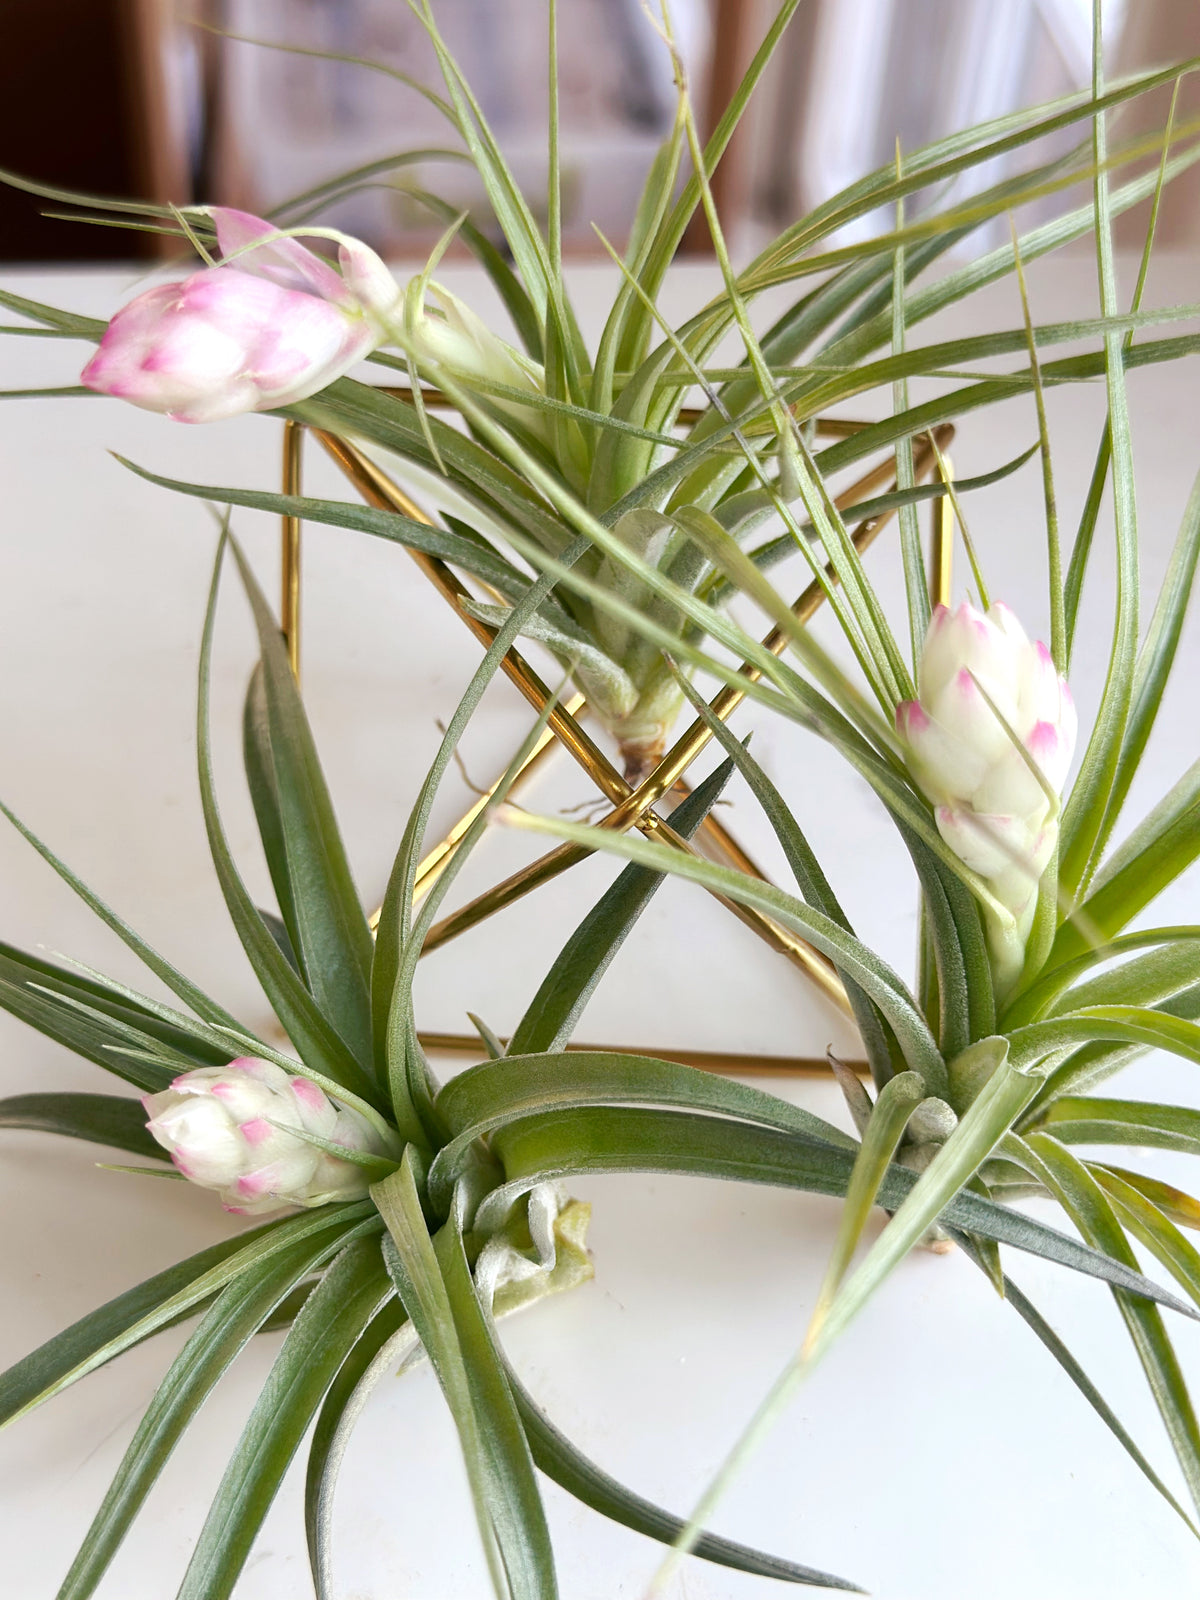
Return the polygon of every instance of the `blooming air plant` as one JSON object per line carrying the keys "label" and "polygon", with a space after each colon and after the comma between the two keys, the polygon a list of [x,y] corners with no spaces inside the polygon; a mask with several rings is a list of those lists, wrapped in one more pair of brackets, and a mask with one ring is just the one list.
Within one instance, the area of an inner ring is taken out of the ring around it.
{"label": "blooming air plant", "polygon": [[[1192,495],[1148,626],[1139,617],[1138,542],[1125,367],[1192,353],[1196,337],[1143,338],[1147,326],[1197,309],[1142,310],[1153,218],[1131,310],[1117,303],[1111,221],[1200,156],[1194,128],[1110,152],[1107,114],[1200,62],[1104,87],[1098,52],[1091,91],[953,136],[865,178],[792,226],[740,272],[731,267],[708,179],[795,5],[785,3],[722,122],[702,147],[681,72],[678,121],[649,175],[598,345],[583,342],[561,266],[556,74],[551,50],[551,180],[545,229],[536,222],[427,6],[413,3],[447,80],[438,103],[490,196],[486,227],[420,195],[451,226],[427,268],[402,287],[366,247],[310,222],[314,205],[369,180],[355,173],[260,220],[216,207],[174,213],[113,203],[113,216],[185,234],[205,259],[196,273],[138,296],[106,325],[8,294],[3,303],[53,335],[96,342],[84,385],[187,421],[267,410],[399,459],[438,501],[438,517],[148,477],[182,492],[363,531],[446,561],[483,588],[471,602],[490,638],[406,822],[374,937],[351,872],[278,624],[225,520],[199,652],[198,773],[212,862],[234,926],[289,1046],[280,1052],[147,944],[14,816],[24,836],[175,997],[167,1004],[91,971],[0,948],[0,1005],[118,1077],[142,1097],[38,1093],[2,1103],[4,1123],[106,1143],[266,1219],[126,1291],[0,1377],[0,1414],[15,1419],[163,1328],[198,1317],[149,1406],[59,1594],[92,1594],[161,1470],[215,1383],[261,1329],[287,1327],[274,1368],[230,1460],[178,1592],[188,1600],[230,1595],[283,1475],[310,1428],[305,1521],[316,1595],[331,1600],[335,1479],[354,1417],[380,1377],[427,1355],[457,1429],[496,1595],[547,1600],[558,1592],[539,1473],[606,1516],[669,1546],[654,1593],[687,1553],[766,1578],[847,1590],[851,1581],[705,1532],[718,1497],[757,1440],[869,1298],[923,1239],[958,1248],[1034,1332],[1152,1486],[1191,1524],[1200,1506],[1200,1433],[1170,1330],[1200,1308],[1199,1200],[1152,1175],[1076,1148],[1198,1149],[1195,1111],[1094,1093],[1139,1053],[1158,1048],[1200,1062],[1200,926],[1145,926],[1140,915],[1200,855],[1199,762],[1132,828],[1123,813],[1175,659],[1200,549],[1200,491]],[[840,1225],[806,1336],[692,1515],[662,1511],[591,1462],[537,1407],[506,1356],[497,1317],[588,1278],[587,1209],[563,1185],[613,1170],[689,1173],[841,1197]],[[861,1033],[869,1080],[835,1063],[854,1134],[762,1090],[662,1059],[566,1048],[581,1010],[659,883],[671,873],[774,920],[825,957]],[[795,881],[789,890],[655,838],[517,811],[507,797],[554,707],[551,701],[424,900],[414,895],[423,839],[439,785],[489,683],[518,639],[533,638],[572,673],[637,781],[689,701],[722,761],[669,815],[673,838],[686,846],[735,772],[763,808]],[[505,1044],[483,1028],[478,1063],[441,1085],[421,1048],[412,986],[432,921],[482,832],[496,818],[625,864],[568,940]],[[820,797],[781,794],[743,741],[699,695],[702,677],[750,698],[791,737],[824,739],[870,788],[921,886],[919,970],[911,984],[857,934],[838,897],[839,861],[818,862],[801,819]],[[1042,645],[986,590],[986,555],[968,537],[963,500],[1032,454],[960,486],[916,482],[914,444],[963,413],[1017,394],[1031,398],[1046,491],[1048,634]],[[1193,1506],[1178,1502],[1076,1357],[1009,1273],[1028,1253],[1108,1285],[1128,1328]],[[209,684],[220,581],[231,558],[251,602],[260,656],[246,699],[246,773],[278,907],[256,907],[223,831],[209,751]],[[1100,312],[1087,320],[985,332],[922,347],[909,338],[925,317],[1012,270],[1028,259],[1090,232],[1096,238]],[[1043,390],[1087,379],[1104,384],[1109,412],[1073,541],[1061,538]],[[1079,735],[1068,682],[1085,574],[1103,546],[1098,509],[1111,482],[1116,583],[1110,662],[1095,718]],[[952,494],[978,604],[932,607],[915,509]],[[1072,125],[1082,144],[955,207],[904,217],[904,200]],[[713,236],[722,290],[679,327],[659,304],[672,254],[698,209]],[[521,352],[434,283],[439,255],[456,236],[480,259],[510,313]],[[964,266],[947,254],[985,220],[1079,184],[1083,202]],[[863,563],[850,512],[866,527],[896,515],[907,605],[897,627]],[[767,574],[787,554],[809,574],[847,648],[835,659]],[[834,476],[884,450],[895,464],[895,491],[843,506]],[[891,402],[879,419],[821,448],[819,420],[831,405],[874,390]],[[831,234],[885,204],[898,208],[893,231],[837,247]],[[761,333],[751,313],[762,290],[797,282],[804,292]],[[348,376],[364,355],[408,377],[395,393]],[[910,405],[908,380],[950,370],[957,386]],[[1073,1232],[1014,1206],[1028,1195],[1054,1200]],[[739,620],[757,607],[777,633],[778,653]],[[1024,363],[1002,374],[961,371],[1006,354]],[[1171,1289],[1144,1273],[1134,1244],[1165,1268]],[[1090,340],[1087,351],[1045,362],[1040,350]]]}

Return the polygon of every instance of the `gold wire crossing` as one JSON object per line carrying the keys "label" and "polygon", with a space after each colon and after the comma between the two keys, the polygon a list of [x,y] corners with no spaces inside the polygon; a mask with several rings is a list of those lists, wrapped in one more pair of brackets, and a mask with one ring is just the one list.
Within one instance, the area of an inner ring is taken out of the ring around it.
{"label": "gold wire crossing", "polygon": [[[719,819],[709,813],[691,843],[681,838],[655,808],[666,797],[682,798],[689,791],[684,775],[713,738],[704,720],[698,716],[642,781],[631,786],[583,726],[584,696],[552,705],[544,732],[518,772],[510,792],[516,792],[558,749],[565,749],[584,770],[613,809],[592,826],[623,831],[631,827],[675,849],[721,861],[765,882],[770,881]],[[431,926],[423,948],[436,949],[560,874],[592,852],[582,845],[561,844]],[[434,519],[356,445],[324,429],[310,430],[366,503],[431,527]],[[831,960],[773,918],[715,895],[719,902],[797,969],[848,1017],[851,1013],[844,986]],[[824,1060],[722,1052],[649,1050],[642,1052],[720,1072],[807,1075],[829,1071]],[[283,517],[281,623],[294,673],[300,675],[301,531],[299,518]],[[466,609],[476,597],[443,560],[408,547],[415,563],[486,650],[498,631]],[[930,558],[931,594],[935,603],[949,603],[954,515],[949,494],[933,500]],[[498,778],[419,864],[414,900],[422,899],[448,865],[465,834],[496,791]],[[914,481],[938,477],[951,484],[952,468],[946,452],[955,430],[945,423],[913,441]],[[540,715],[554,700],[553,692],[515,647],[504,656],[501,669]],[[839,511],[897,487],[895,459],[884,458],[834,499]],[[304,425],[288,419],[284,425],[283,492],[299,495]],[[793,619],[804,624],[816,614],[825,599],[823,584],[814,579],[790,607]],[[481,1043],[471,1035],[421,1034],[426,1049],[479,1053]],[[865,552],[896,512],[888,509],[859,523],[851,536],[857,552]],[[709,702],[713,717],[726,721],[745,697],[745,690],[727,684]],[[817,435],[842,438],[868,424],[846,419],[819,419]],[[786,649],[789,630],[777,625],[761,642],[776,657]],[[749,684],[761,676],[757,668],[745,662],[738,672]],[[442,403],[436,392],[424,392],[426,405]],[[838,580],[830,564],[824,576],[831,586]]]}

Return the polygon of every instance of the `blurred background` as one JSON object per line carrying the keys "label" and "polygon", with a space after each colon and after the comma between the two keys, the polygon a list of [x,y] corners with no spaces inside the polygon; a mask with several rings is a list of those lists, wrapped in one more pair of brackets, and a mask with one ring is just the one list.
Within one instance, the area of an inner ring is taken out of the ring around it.
{"label": "blurred background", "polygon": [[[4,49],[0,59],[0,168],[70,190],[167,202],[216,201],[262,212],[312,190],[326,222],[357,234],[391,256],[419,256],[445,225],[424,197],[432,192],[487,226],[481,194],[438,109],[412,83],[442,87],[433,50],[403,0],[3,0]],[[858,176],[894,157],[960,127],[1083,86],[1090,76],[1091,0],[804,0],[713,183],[728,231],[742,246],[775,231]],[[565,247],[578,255],[600,250],[592,224],[620,243],[653,152],[672,124],[673,88],[669,61],[637,0],[559,0]],[[546,7],[531,0],[433,0],[435,15],[535,207],[545,188]],[[672,13],[701,120],[712,128],[776,12],[778,0],[672,0]],[[57,220],[47,200],[0,187],[0,262],[47,262],[145,258],[161,247],[154,235]],[[1198,0],[1105,0],[1108,76],[1200,53]],[[1200,170],[1194,169],[1168,189],[1160,241],[1177,245],[1200,239]],[[1117,132],[1129,137],[1166,119],[1167,93],[1124,115]],[[954,200],[1004,175],[995,164],[972,171]],[[1192,76],[1182,91],[1180,116],[1200,110],[1200,84]],[[352,190],[329,186],[329,179],[366,167]],[[701,224],[684,247],[702,253],[710,244]],[[1139,241],[1141,223],[1132,213],[1121,224]],[[858,235],[891,220],[863,218]]]}

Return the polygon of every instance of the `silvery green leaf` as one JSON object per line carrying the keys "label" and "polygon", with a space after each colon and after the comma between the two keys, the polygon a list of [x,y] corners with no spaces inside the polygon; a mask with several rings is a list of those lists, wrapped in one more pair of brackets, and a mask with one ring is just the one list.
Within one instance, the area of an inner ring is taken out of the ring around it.
{"label": "silvery green leaf", "polygon": [[[617,720],[628,715],[637,703],[637,690],[621,666],[583,636],[569,633],[538,615],[532,615],[523,622],[520,629],[521,635],[546,645],[565,665],[569,665],[588,698],[606,720]],[[471,614],[498,629],[510,615],[509,608],[467,601],[464,606]]]}
{"label": "silvery green leaf", "polygon": [[284,1474],[328,1388],[360,1336],[392,1292],[380,1255],[377,1218],[361,1225],[368,1231],[345,1244],[297,1315],[233,1453],[196,1543],[179,1591],[179,1600],[228,1600]]}

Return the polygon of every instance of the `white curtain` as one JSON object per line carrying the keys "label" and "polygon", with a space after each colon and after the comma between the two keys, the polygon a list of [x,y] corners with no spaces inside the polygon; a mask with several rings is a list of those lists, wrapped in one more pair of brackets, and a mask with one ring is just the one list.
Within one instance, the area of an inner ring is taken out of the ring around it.
{"label": "white curtain", "polygon": [[[791,184],[777,172],[773,191],[801,210],[812,207],[865,173],[894,159],[898,139],[902,154],[966,126],[1087,84],[1091,68],[1091,0],[822,0],[812,26],[806,85],[791,149],[776,150],[776,159],[792,163]],[[958,200],[999,180],[1005,172],[1003,161],[971,169],[940,197],[944,202]],[[1125,21],[1125,0],[1108,0],[1105,9],[1105,52],[1113,55]],[[872,215],[847,228],[839,243],[864,237],[892,220]]]}

